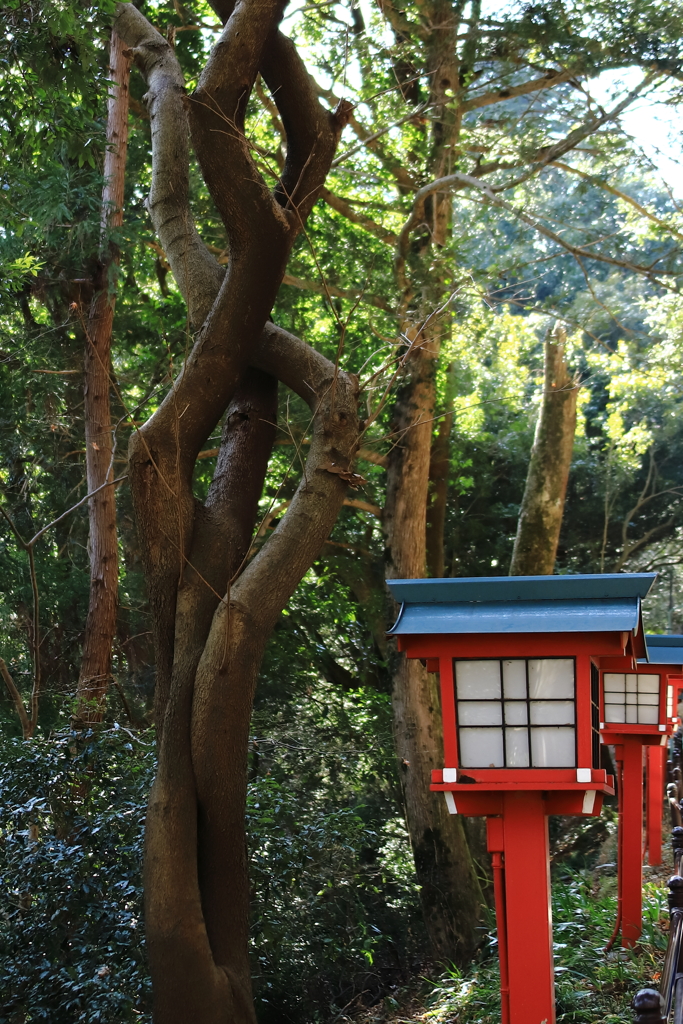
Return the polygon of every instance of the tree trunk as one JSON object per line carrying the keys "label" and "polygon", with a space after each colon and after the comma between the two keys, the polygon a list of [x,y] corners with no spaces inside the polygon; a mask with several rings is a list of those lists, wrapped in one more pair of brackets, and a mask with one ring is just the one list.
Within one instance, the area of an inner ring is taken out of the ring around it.
{"label": "tree trunk", "polygon": [[[429,674],[419,661],[409,660],[394,651],[392,656],[394,737],[405,807],[425,921],[434,958],[462,963],[469,959],[480,941],[477,929],[484,900],[459,816],[450,815],[441,794],[430,793],[431,769],[443,766],[443,747],[439,697],[436,676]],[[406,363],[406,379],[399,393],[394,410],[393,430],[396,441],[389,462],[384,523],[387,536],[387,574],[392,578],[419,578],[425,576],[427,500],[435,395],[435,372],[439,349],[437,331],[424,341],[417,335]]]}
{"label": "tree trunk", "polygon": [[451,363],[447,369],[447,383],[445,399],[445,410],[440,418],[437,432],[432,441],[430,461],[429,480],[431,492],[427,512],[426,553],[428,575],[433,578],[440,578],[444,576],[445,568],[445,530],[448,501],[448,483],[450,464],[450,447],[454,416],[453,409],[454,395],[453,367]]}
{"label": "tree trunk", "polygon": [[[484,901],[460,817],[449,814],[444,800],[430,792],[431,769],[443,766],[442,729],[436,680],[420,664],[394,652],[392,660],[394,731],[397,759],[401,772],[406,817],[421,894],[423,912],[434,958],[463,964],[470,959],[479,942],[478,926]],[[403,339],[410,339],[410,348],[402,357],[402,383],[394,409],[394,447],[389,461],[384,522],[387,545],[387,574],[394,578],[424,578],[427,566],[427,517],[436,395],[435,376],[442,338],[447,330],[449,285],[445,264],[437,260],[422,288],[419,311],[412,311],[413,324],[404,324]],[[464,4],[453,4],[448,0],[432,0],[421,13],[432,27],[426,62],[430,84],[431,142],[429,173],[436,180],[451,172],[457,163],[461,121],[460,105],[452,99],[462,91],[457,42]],[[396,275],[403,295],[402,310],[408,311],[415,291],[409,273],[410,260],[418,254],[426,261],[429,251],[447,244],[451,233],[451,200],[447,191],[433,193],[426,202],[416,204],[400,235],[395,260]],[[430,514],[429,566],[443,572],[443,526],[445,522],[450,422],[443,425],[434,451],[435,499]],[[409,248],[410,231],[419,226],[423,240]],[[424,226],[429,225],[429,238],[424,237]]]}
{"label": "tree trunk", "polygon": [[[292,42],[278,31],[284,0],[214,0],[214,8],[225,24],[192,96],[185,100],[183,75],[172,48],[132,4],[118,4],[116,24],[147,80],[154,170],[147,206],[196,331],[195,342],[180,374],[152,417],[130,438],[129,473],[142,559],[149,591],[157,670],[155,705],[159,745],[158,771],[150,797],[146,825],[145,882],[146,932],[153,986],[155,1024],[255,1024],[248,953],[249,889],[244,849],[248,737],[254,688],[265,644],[286,602],[324,545],[353,477],[353,461],[359,441],[358,382],[306,344],[267,322],[292,246],[321,190],[350,108],[342,102],[333,113],[324,109]],[[277,380],[297,393],[311,408],[312,436],[303,476],[286,514],[252,560],[248,558],[275,429]],[[259,72],[270,91],[287,133],[287,155],[280,179],[272,189],[264,182],[243,129],[247,103]],[[229,266],[224,272],[198,236],[189,204],[189,130],[201,171],[228,235]],[[213,480],[204,504],[192,495],[193,470],[197,456],[221,418],[223,431]]]}
{"label": "tree trunk", "polygon": [[[128,124],[129,64],[123,40],[112,30],[110,49],[110,71],[112,84],[109,96],[102,210],[102,237],[104,246],[95,277],[95,294],[90,307],[86,336],[84,402],[87,486],[90,493],[113,479],[113,436],[110,408],[110,357],[115,301],[115,287],[112,275],[118,266],[118,253],[115,245],[107,240],[108,233],[122,224]],[[107,486],[93,494],[89,502],[90,595],[76,699],[75,720],[81,724],[101,722],[110,677],[112,644],[115,633],[118,597],[118,551],[114,486]]]}
{"label": "tree trunk", "polygon": [[539,575],[552,574],[554,568],[574,443],[578,384],[567,368],[564,354],[566,335],[564,329],[558,325],[552,338],[549,330],[544,347],[544,388],[521,508],[510,570],[510,575]]}

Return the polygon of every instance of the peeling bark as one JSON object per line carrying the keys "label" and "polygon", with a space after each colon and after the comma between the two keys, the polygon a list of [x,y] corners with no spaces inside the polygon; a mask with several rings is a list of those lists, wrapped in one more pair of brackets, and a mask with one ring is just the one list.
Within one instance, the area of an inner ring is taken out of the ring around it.
{"label": "peeling bark", "polygon": [[553,572],[563,515],[566,492],[574,444],[578,383],[567,367],[564,351],[566,340],[565,330],[558,325],[553,336],[548,332],[544,346],[544,388],[521,508],[510,570],[510,575],[545,575]]}
{"label": "peeling bark", "polygon": [[[97,268],[94,297],[90,308],[86,334],[84,400],[87,490],[94,493],[88,504],[89,521],[90,593],[74,716],[76,723],[89,724],[101,721],[110,678],[112,642],[115,634],[118,599],[118,553],[115,487],[101,487],[105,482],[113,480],[113,437],[110,407],[110,367],[112,332],[116,298],[112,276],[118,266],[118,250],[109,242]],[[112,83],[109,97],[102,205],[102,233],[105,240],[110,230],[122,226],[127,141],[128,133],[129,61],[124,52],[125,46],[117,31],[112,31],[110,47],[110,72]]]}

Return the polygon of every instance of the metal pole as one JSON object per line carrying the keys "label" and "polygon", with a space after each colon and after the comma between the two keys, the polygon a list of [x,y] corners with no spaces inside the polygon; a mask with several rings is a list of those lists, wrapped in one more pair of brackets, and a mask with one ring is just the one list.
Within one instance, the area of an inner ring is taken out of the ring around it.
{"label": "metal pole", "polygon": [[492,852],[492,863],[494,894],[496,908],[501,998],[501,1024],[510,1024],[508,955],[507,944],[507,918],[505,900],[505,872],[502,852]]}
{"label": "metal pole", "polygon": [[636,1011],[635,1024],[666,1024],[666,1019],[663,1015],[663,1001],[661,995],[657,990],[650,988],[646,988],[639,991],[633,1000],[633,1007]]}
{"label": "metal pole", "polygon": [[673,853],[674,869],[674,876],[680,875],[680,868],[681,858],[683,854],[683,827],[677,826],[672,829],[671,837]]}

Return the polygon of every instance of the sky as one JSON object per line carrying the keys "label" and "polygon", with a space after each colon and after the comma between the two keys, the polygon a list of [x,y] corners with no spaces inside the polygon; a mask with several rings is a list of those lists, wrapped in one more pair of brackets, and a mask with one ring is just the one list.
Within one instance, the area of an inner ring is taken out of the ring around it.
{"label": "sky", "polygon": [[[659,100],[654,95],[637,100],[621,115],[620,122],[625,132],[633,138],[634,142],[656,166],[662,178],[676,196],[683,200],[683,126],[680,113]],[[641,77],[641,72],[634,70],[626,72],[605,72],[589,85],[590,92],[597,102],[608,109],[618,102],[618,97],[622,96],[635,86]],[[657,94],[663,98],[663,90]]]}
{"label": "sky", "polygon": [[[620,122],[622,127],[658,170],[662,179],[676,197],[683,202],[683,122],[674,109],[660,101],[665,96],[660,88],[657,93],[658,99],[653,95],[638,100],[621,115]],[[643,72],[634,69],[626,72],[607,72],[590,82],[588,87],[592,96],[599,104],[607,109],[616,105],[621,97],[636,86]],[[513,0],[483,0],[481,13],[485,16],[499,16],[519,5]],[[291,11],[283,23],[284,31],[291,30],[303,9],[309,4],[319,4],[321,0],[293,0]],[[356,0],[368,24],[372,11],[376,9],[375,0]],[[393,43],[392,33],[387,29],[387,46]],[[338,13],[345,20],[346,13],[341,7]],[[349,80],[353,79],[353,69],[349,67]]]}

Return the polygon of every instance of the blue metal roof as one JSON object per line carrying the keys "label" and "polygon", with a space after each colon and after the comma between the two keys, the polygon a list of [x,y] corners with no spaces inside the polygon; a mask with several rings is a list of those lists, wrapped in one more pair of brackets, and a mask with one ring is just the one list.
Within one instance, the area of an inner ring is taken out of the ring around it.
{"label": "blue metal roof", "polygon": [[457,602],[539,600],[543,601],[646,597],[656,577],[657,573],[622,573],[618,574],[592,574],[553,576],[512,576],[433,579],[387,580],[387,585],[397,603],[450,603]]}
{"label": "blue metal roof", "polygon": [[456,603],[448,604],[404,604],[397,620],[389,633],[395,635],[409,634],[522,633],[614,631],[630,631],[638,628],[640,613],[640,598],[603,601],[539,601]]}
{"label": "blue metal roof", "polygon": [[645,636],[648,654],[647,662],[651,664],[683,664],[683,635],[649,635]]}
{"label": "blue metal roof", "polygon": [[395,600],[402,604],[397,620],[389,633],[395,635],[580,632],[607,631],[639,631],[641,597],[646,596],[657,574],[605,574],[601,575],[474,578],[413,580],[388,580],[387,584]]}

